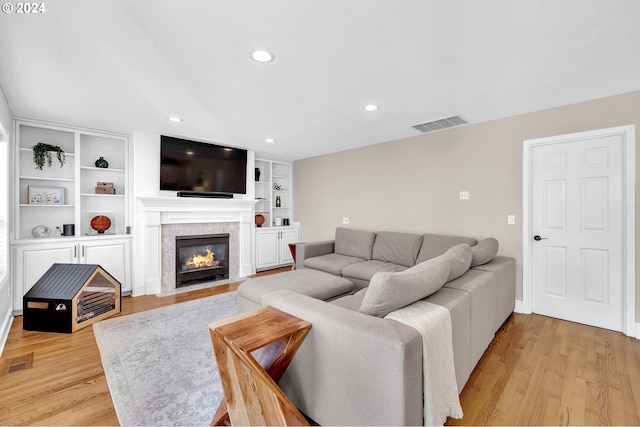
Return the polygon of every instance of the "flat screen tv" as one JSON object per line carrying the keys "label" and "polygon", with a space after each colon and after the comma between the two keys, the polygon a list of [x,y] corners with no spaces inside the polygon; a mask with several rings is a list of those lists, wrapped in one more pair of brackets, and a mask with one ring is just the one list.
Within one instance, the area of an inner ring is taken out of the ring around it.
{"label": "flat screen tv", "polygon": [[161,135],[160,186],[161,190],[177,191],[179,196],[214,197],[231,197],[235,194],[246,194],[247,170],[247,150],[227,147]]}

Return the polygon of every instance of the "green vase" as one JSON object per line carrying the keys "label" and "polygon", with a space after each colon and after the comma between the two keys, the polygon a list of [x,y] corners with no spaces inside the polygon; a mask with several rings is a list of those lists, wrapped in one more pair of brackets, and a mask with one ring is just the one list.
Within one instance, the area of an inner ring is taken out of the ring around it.
{"label": "green vase", "polygon": [[95,166],[98,168],[108,168],[109,165],[107,161],[101,155],[99,159],[95,161]]}

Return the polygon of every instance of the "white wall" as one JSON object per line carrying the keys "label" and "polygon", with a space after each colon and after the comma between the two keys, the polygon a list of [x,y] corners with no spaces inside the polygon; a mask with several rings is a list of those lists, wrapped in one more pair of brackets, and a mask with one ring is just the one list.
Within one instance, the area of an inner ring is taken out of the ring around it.
{"label": "white wall", "polygon": [[12,312],[13,309],[9,263],[9,211],[8,207],[10,202],[9,179],[10,168],[9,165],[10,153],[9,146],[11,138],[12,126],[12,113],[3,91],[0,86],[0,354],[2,353],[13,317]]}

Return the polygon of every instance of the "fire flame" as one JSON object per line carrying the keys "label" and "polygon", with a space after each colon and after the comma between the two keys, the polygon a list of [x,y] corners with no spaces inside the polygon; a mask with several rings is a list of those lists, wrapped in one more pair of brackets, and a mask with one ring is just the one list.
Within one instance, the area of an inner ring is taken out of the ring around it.
{"label": "fire flame", "polygon": [[206,255],[197,254],[193,254],[191,258],[186,261],[185,265],[191,268],[198,268],[209,267],[214,266],[214,259],[215,253],[210,250],[210,246],[207,246],[205,250],[206,251]]}

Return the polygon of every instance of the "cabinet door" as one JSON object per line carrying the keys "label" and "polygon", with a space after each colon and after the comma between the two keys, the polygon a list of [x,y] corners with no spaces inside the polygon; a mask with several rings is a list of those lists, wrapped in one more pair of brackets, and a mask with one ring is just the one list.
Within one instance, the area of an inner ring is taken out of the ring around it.
{"label": "cabinet door", "polygon": [[23,297],[54,263],[76,263],[77,247],[75,243],[67,244],[45,246],[16,247],[15,251],[15,278],[14,311],[21,311],[23,308]]}
{"label": "cabinet door", "polygon": [[285,230],[280,232],[280,264],[293,264],[293,259],[288,245],[291,243],[298,243],[298,232],[297,228],[292,230]]}
{"label": "cabinet door", "polygon": [[86,264],[98,264],[118,281],[120,282],[122,291],[131,290],[130,279],[130,252],[128,239],[121,241],[81,243],[82,262]]}
{"label": "cabinet door", "polygon": [[256,270],[262,269],[278,265],[278,247],[279,241],[278,237],[279,233],[278,231],[261,232],[256,233]]}

